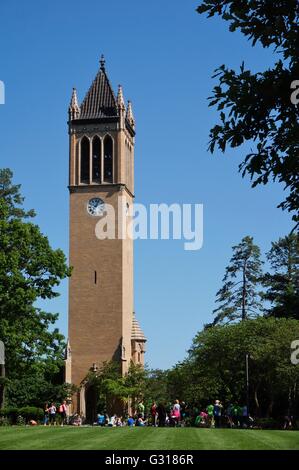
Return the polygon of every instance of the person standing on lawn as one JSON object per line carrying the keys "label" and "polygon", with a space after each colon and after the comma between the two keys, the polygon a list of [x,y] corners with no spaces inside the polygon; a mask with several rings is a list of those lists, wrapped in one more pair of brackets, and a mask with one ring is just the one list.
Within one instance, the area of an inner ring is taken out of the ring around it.
{"label": "person standing on lawn", "polygon": [[180,404],[178,399],[176,399],[172,409],[172,413],[171,413],[173,418],[175,419],[175,423],[178,424],[180,422],[181,416],[181,409]]}
{"label": "person standing on lawn", "polygon": [[66,424],[67,412],[67,404],[65,400],[64,400],[62,404],[60,405],[59,409],[59,413],[61,421],[61,426],[65,426],[63,425]]}
{"label": "person standing on lawn", "polygon": [[222,410],[223,406],[219,400],[216,400],[214,406],[214,411],[213,411],[215,423],[215,428],[217,428],[221,427],[221,420]]}
{"label": "person standing on lawn", "polygon": [[233,416],[232,418],[233,409],[233,405],[231,404],[229,404],[226,411],[227,421],[228,419],[228,424],[229,428],[233,428],[234,427]]}
{"label": "person standing on lawn", "polygon": [[142,417],[140,418],[144,419],[144,415],[145,409],[142,399],[137,406],[138,417]]}
{"label": "person standing on lawn", "polygon": [[56,425],[56,407],[54,403],[51,403],[51,406],[49,408],[49,424],[52,425]]}
{"label": "person standing on lawn", "polygon": [[47,426],[49,421],[49,407],[47,402],[44,406],[44,420],[43,422],[44,426]]}
{"label": "person standing on lawn", "polygon": [[207,421],[210,428],[212,426],[213,420],[214,410],[214,406],[215,405],[212,404],[208,405],[206,409],[208,417]]}
{"label": "person standing on lawn", "polygon": [[158,416],[158,425],[159,427],[163,427],[165,426],[166,418],[166,410],[165,405],[162,401],[158,406],[157,408]]}
{"label": "person standing on lawn", "polygon": [[157,406],[156,402],[153,402],[152,407],[151,405],[151,409],[152,425],[156,427],[157,427],[157,421],[158,415],[157,410]]}

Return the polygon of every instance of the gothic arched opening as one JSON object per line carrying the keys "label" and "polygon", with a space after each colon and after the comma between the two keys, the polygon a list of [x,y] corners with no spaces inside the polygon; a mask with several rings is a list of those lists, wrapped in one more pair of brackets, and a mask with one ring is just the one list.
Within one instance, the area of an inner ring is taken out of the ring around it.
{"label": "gothic arched opening", "polygon": [[101,141],[99,137],[95,136],[93,140],[92,153],[92,182],[97,183],[101,183]]}
{"label": "gothic arched opening", "polygon": [[81,142],[81,163],[80,170],[81,168],[80,177],[80,182],[82,183],[89,184],[90,180],[90,143],[88,138],[84,136]]}
{"label": "gothic arched opening", "polygon": [[97,416],[97,394],[96,387],[93,385],[88,385],[86,386],[85,395],[86,417],[86,419],[87,423],[92,424],[96,422]]}
{"label": "gothic arched opening", "polygon": [[114,182],[113,181],[113,142],[111,137],[110,136],[106,136],[104,142],[104,181],[110,183]]}

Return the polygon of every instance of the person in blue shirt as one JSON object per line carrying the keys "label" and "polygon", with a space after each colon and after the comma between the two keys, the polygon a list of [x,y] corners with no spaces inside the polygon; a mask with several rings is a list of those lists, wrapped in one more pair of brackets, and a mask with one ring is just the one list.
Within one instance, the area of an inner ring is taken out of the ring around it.
{"label": "person in blue shirt", "polygon": [[145,423],[142,417],[138,417],[140,418],[137,418],[135,425],[136,426],[145,426]]}
{"label": "person in blue shirt", "polygon": [[223,406],[219,400],[216,400],[214,406],[214,411],[213,411],[215,423],[215,428],[219,428],[221,425],[221,420],[222,410]]}
{"label": "person in blue shirt", "polygon": [[133,418],[133,417],[130,416],[127,421],[127,425],[131,427],[134,426],[134,422],[135,422]]}
{"label": "person in blue shirt", "polygon": [[105,426],[106,419],[105,415],[101,414],[98,414],[97,417],[97,423],[98,425],[103,427],[104,426]]}

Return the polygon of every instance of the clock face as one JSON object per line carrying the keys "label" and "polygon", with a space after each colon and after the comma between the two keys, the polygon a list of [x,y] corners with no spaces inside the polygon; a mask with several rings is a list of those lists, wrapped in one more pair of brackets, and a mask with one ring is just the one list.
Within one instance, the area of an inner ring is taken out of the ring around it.
{"label": "clock face", "polygon": [[87,204],[87,211],[90,215],[95,216],[100,216],[102,215],[104,211],[105,205],[103,200],[99,198],[93,198],[89,200]]}

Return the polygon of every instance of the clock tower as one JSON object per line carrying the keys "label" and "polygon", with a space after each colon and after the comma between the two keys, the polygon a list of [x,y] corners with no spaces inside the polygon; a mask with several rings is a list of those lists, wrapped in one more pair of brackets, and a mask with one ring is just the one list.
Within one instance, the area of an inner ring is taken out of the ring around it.
{"label": "clock tower", "polygon": [[[129,223],[134,197],[134,160],[135,122],[130,101],[125,105],[122,89],[119,85],[117,96],[115,96],[105,69],[105,61],[102,55],[99,71],[80,106],[75,88],[73,91],[69,111],[69,148],[70,235],[70,264],[73,268],[69,284],[69,336],[66,361],[66,382],[75,384],[80,390],[73,399],[73,411],[82,413],[87,419],[92,420],[95,414],[94,401],[86,379],[88,373],[101,367],[104,361],[117,361],[123,374],[127,372],[130,362],[144,364],[144,356],[146,339],[134,315],[133,284],[133,240],[129,237],[119,236],[121,231],[119,225]],[[115,236],[105,238],[96,236],[96,227],[98,222],[107,215],[107,205],[115,210]],[[127,209],[120,215],[120,207]]]}

